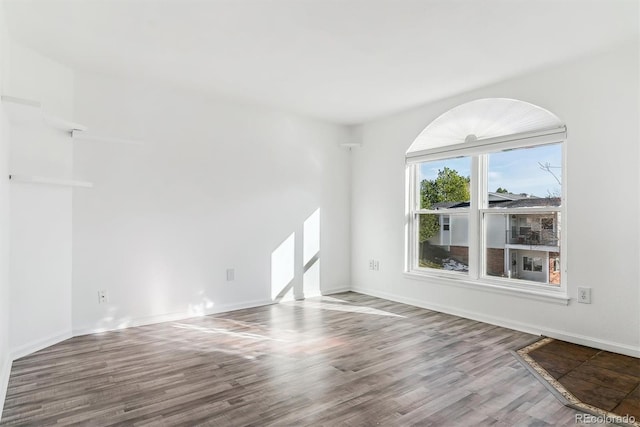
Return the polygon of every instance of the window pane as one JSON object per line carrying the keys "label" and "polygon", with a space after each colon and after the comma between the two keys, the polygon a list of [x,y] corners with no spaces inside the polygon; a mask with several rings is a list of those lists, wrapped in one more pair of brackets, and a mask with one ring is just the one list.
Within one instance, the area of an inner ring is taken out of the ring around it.
{"label": "window pane", "polygon": [[419,187],[420,194],[419,197],[419,209],[436,209],[462,207],[468,207],[470,198],[470,175],[471,161],[469,157],[458,158],[429,162],[420,163],[418,171]]}
{"label": "window pane", "polygon": [[484,220],[486,249],[485,264],[485,271],[488,276],[497,276],[538,282],[556,286],[560,286],[560,214],[556,212],[549,213],[513,214],[485,213]]}
{"label": "window pane", "polygon": [[441,214],[418,214],[418,266],[424,268],[430,268],[463,272],[468,272],[468,216],[465,212],[460,214],[445,213]]}
{"label": "window pane", "polygon": [[562,174],[562,150],[561,143],[531,148],[521,149],[489,154],[488,169],[488,199],[490,208],[507,208],[553,206],[561,206],[562,186],[561,182]]}

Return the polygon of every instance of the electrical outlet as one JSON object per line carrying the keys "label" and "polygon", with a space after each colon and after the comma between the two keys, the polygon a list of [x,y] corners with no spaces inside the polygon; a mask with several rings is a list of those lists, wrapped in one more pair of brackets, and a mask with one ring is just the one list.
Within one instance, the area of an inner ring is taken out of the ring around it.
{"label": "electrical outlet", "polygon": [[100,304],[104,304],[108,303],[108,295],[106,290],[102,290],[98,291],[98,303]]}
{"label": "electrical outlet", "polygon": [[591,288],[579,287],[578,290],[578,297],[577,301],[580,303],[590,304],[591,302]]}
{"label": "electrical outlet", "polygon": [[374,259],[370,259],[369,262],[369,270],[374,270],[375,268],[375,261]]}
{"label": "electrical outlet", "polygon": [[234,281],[235,279],[235,270],[232,268],[230,268],[226,270],[226,280],[229,281]]}
{"label": "electrical outlet", "polygon": [[379,262],[380,261],[376,260],[374,262],[374,269],[375,271],[379,271]]}

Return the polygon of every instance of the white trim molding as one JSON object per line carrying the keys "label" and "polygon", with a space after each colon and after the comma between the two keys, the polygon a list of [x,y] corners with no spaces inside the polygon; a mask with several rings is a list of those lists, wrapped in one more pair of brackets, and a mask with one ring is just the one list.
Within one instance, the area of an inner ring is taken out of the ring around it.
{"label": "white trim molding", "polygon": [[6,397],[12,364],[12,360],[8,353],[0,366],[0,420],[1,422],[4,404]]}
{"label": "white trim molding", "polygon": [[42,339],[32,341],[11,350],[10,356],[13,361],[58,343],[73,337],[70,329],[56,334],[51,335]]}
{"label": "white trim molding", "polygon": [[342,288],[325,289],[321,289],[321,294],[322,296],[326,296],[340,293],[349,292],[351,291],[351,287],[340,287]]}
{"label": "white trim molding", "polygon": [[[445,280],[447,285],[462,287],[476,290],[489,292],[558,304],[565,305],[569,304],[570,298],[564,291],[544,290],[537,291],[529,287],[517,287],[517,284],[506,280],[496,280],[493,282],[483,279],[477,280],[473,280],[461,275],[458,275],[454,272],[449,273],[444,270],[441,274],[433,273],[404,272],[403,274],[406,278],[423,281],[431,279],[441,280]],[[498,282],[505,282],[503,284]]]}
{"label": "white trim molding", "polygon": [[469,156],[494,152],[524,148],[557,143],[566,140],[567,131],[565,126],[548,129],[508,135],[451,145],[411,152],[406,155],[406,164],[413,164],[418,163],[428,160],[437,160],[463,156]]}

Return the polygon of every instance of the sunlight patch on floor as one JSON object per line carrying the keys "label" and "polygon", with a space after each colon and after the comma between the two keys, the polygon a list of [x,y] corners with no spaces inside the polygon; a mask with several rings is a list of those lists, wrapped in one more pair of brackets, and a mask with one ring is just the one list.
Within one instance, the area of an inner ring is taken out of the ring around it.
{"label": "sunlight patch on floor", "polygon": [[[314,308],[337,311],[366,314],[403,318],[406,318],[404,316],[370,307],[332,303],[323,301],[313,301],[306,300],[299,302],[295,301],[285,303],[288,305],[301,305],[307,308]],[[323,297],[324,300],[327,297]]]}
{"label": "sunlight patch on floor", "polygon": [[264,340],[283,342],[287,342],[285,340],[268,337],[263,335],[244,332],[236,332],[228,330],[223,328],[205,327],[190,324],[180,323],[173,323],[172,326],[176,328],[184,329],[206,333],[211,334],[221,334],[231,336],[235,338],[239,338],[263,341]]}

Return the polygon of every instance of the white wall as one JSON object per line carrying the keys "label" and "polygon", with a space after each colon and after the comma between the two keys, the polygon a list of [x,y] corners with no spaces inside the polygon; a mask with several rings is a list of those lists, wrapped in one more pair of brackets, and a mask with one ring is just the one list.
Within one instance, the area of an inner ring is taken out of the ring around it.
{"label": "white wall", "polygon": [[[639,90],[638,43],[634,41],[602,54],[546,69],[417,108],[398,115],[366,124],[363,128],[363,145],[352,157],[352,285],[355,290],[534,332],[640,356],[640,296],[639,281],[638,202]],[[404,153],[421,130],[442,113],[464,102],[483,97],[509,97],[531,102],[556,113],[568,126],[567,157],[567,237],[568,291],[575,298],[578,286],[592,287],[593,304],[588,305],[571,302],[568,306],[454,286],[434,279],[429,281],[412,280],[403,276],[405,183]],[[380,272],[368,271],[368,261],[372,258],[380,260]]]}
{"label": "white wall", "polygon": [[[11,363],[11,357],[9,347],[9,311],[10,307],[9,298],[9,196],[9,189],[7,177],[9,173],[8,169],[9,153],[9,124],[2,105],[0,102],[0,417],[1,419]],[[4,14],[3,3],[0,1],[0,93],[2,93],[4,86],[3,82],[6,77],[4,71],[4,64],[8,63],[8,39]]]}
{"label": "white wall", "polygon": [[450,220],[450,230],[451,236],[450,245],[461,246],[469,246],[469,241],[468,235],[469,225],[468,216],[455,215],[451,215]]}
{"label": "white wall", "polygon": [[[11,207],[10,254],[10,329],[9,346],[14,359],[71,336],[71,296],[72,188],[12,182],[10,186]],[[44,111],[71,119],[73,111],[73,71],[25,47],[10,42],[10,63],[5,68],[6,76],[3,94],[41,102]],[[72,142],[69,134],[46,126],[26,125],[12,121],[10,125],[10,147],[9,174],[29,176],[33,175],[68,179],[72,177]]]}
{"label": "white wall", "polygon": [[485,218],[485,222],[487,230],[486,235],[486,245],[490,248],[504,248],[506,243],[505,241],[505,237],[510,235],[511,232],[507,225],[507,215],[499,215],[487,215]]}
{"label": "white wall", "polygon": [[[275,252],[284,273],[273,276],[287,279],[290,270],[297,296],[302,296],[303,247],[314,248],[313,244],[303,245],[304,221],[320,208],[320,262],[311,266],[304,282],[312,285],[318,282],[324,293],[348,287],[350,274],[349,183],[349,153],[337,145],[346,139],[346,129],[256,107],[147,84],[144,75],[128,81],[79,72],[76,87],[77,120],[89,127],[92,134],[142,140],[144,145],[81,141],[74,142],[74,176],[94,182],[95,188],[75,190],[73,204],[73,329],[81,333],[262,304],[271,302],[271,254],[293,234],[295,260],[288,250]],[[98,304],[97,291],[108,291],[109,304]],[[235,268],[235,281],[226,282],[226,268]],[[306,226],[314,231],[313,219]]]}

